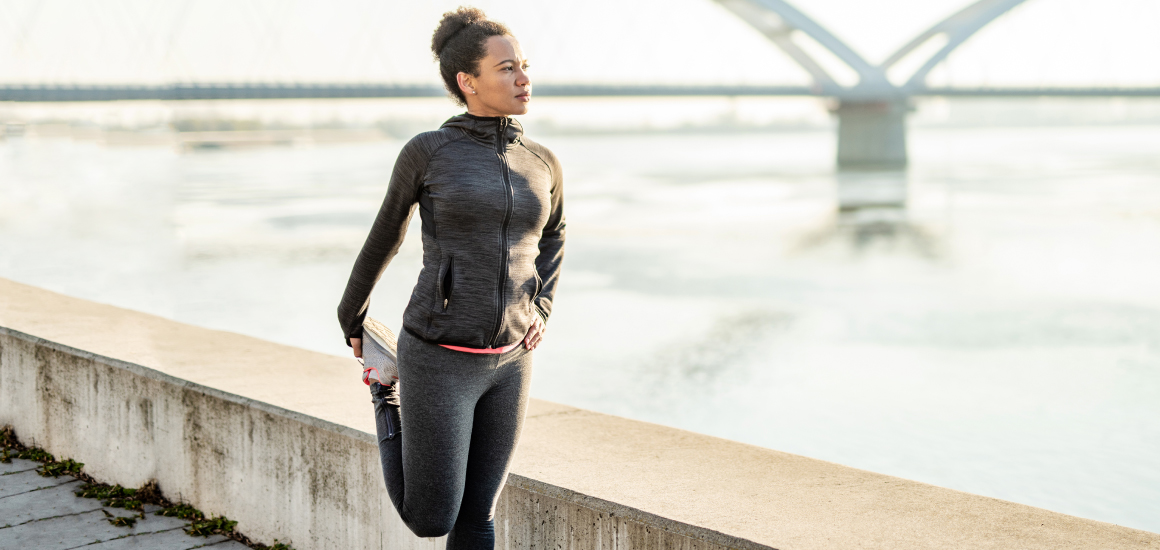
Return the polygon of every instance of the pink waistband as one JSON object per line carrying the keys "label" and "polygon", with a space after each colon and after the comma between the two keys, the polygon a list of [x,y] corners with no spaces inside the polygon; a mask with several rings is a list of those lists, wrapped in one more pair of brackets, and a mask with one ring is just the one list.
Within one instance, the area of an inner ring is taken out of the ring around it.
{"label": "pink waistband", "polygon": [[505,353],[513,349],[522,343],[522,341],[516,341],[518,342],[499,348],[473,348],[439,344],[442,347],[456,351],[479,354],[496,354]]}

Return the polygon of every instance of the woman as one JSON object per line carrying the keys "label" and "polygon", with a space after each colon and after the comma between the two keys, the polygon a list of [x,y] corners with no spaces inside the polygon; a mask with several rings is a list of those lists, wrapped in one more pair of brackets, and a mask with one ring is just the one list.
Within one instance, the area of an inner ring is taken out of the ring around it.
{"label": "woman", "polygon": [[505,26],[487,19],[479,9],[463,8],[445,14],[433,36],[432,47],[448,92],[467,112],[449,119],[437,130],[418,134],[403,147],[395,164],[383,204],[355,264],[337,313],[355,357],[363,356],[363,324],[373,286],[402,243],[410,216],[419,205],[424,265],[405,311],[398,342],[397,385],[391,375],[368,369],[378,425],[380,453],[388,492],[400,516],[414,533],[425,538],[449,534],[447,549],[494,548],[494,506],[505,480],[527,406],[533,351],[542,339],[560,272],[564,239],[561,165],[549,150],[523,136],[521,125],[509,116],[526,113],[532,89],[521,47]]}

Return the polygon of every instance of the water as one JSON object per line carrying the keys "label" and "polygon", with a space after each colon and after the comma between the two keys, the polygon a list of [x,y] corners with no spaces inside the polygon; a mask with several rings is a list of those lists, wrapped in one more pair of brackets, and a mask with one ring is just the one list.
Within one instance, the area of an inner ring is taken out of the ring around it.
{"label": "water", "polygon": [[[1151,531],[1160,531],[1160,145],[1160,125],[1125,126],[915,129],[911,134],[912,168],[906,173],[834,173],[830,131],[541,137],[565,162],[568,227],[565,267],[546,343],[537,353],[534,396]],[[347,355],[334,314],[349,268],[376,211],[401,141],[181,153],[167,147],[109,147],[81,141],[20,138],[0,142],[0,275],[68,294],[330,353]],[[397,326],[421,261],[417,239],[409,239],[375,290],[371,314]]]}

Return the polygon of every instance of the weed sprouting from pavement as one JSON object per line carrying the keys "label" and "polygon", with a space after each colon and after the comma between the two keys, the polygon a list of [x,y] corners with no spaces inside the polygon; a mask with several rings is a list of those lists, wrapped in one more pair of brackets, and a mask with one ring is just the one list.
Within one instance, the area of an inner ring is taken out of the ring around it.
{"label": "weed sprouting from pavement", "polygon": [[98,483],[89,483],[73,494],[85,498],[92,498],[101,500],[103,505],[112,508],[121,508],[136,511],[143,511],[143,503],[137,496],[138,490],[125,488],[118,485],[111,486]]}
{"label": "weed sprouting from pavement", "polygon": [[132,527],[136,524],[137,518],[129,516],[119,516],[107,519],[109,523],[115,526]]}
{"label": "weed sprouting from pavement", "polygon": [[122,527],[133,527],[139,518],[131,516],[116,516],[103,509],[101,510],[106,517],[106,521],[115,526]]}
{"label": "weed sprouting from pavement", "polygon": [[58,477],[61,475],[77,475],[81,473],[84,465],[71,459],[67,459],[63,461],[57,461],[47,462],[36,470],[39,474],[46,477]]}
{"label": "weed sprouting from pavement", "polygon": [[185,528],[185,532],[191,535],[207,537],[215,534],[228,535],[233,532],[237,522],[233,521],[221,516],[218,516],[213,518],[193,521],[190,526]]}
{"label": "weed sprouting from pavement", "polygon": [[186,504],[179,504],[160,510],[155,514],[163,516],[172,517],[187,520],[200,520],[204,519],[203,513],[195,508]]}

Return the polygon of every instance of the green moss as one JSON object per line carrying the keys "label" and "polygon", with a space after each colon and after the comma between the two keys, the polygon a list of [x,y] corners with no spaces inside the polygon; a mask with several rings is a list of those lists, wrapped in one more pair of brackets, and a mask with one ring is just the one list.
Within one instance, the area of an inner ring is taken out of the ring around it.
{"label": "green moss", "polygon": [[155,514],[170,517],[176,517],[180,519],[191,520],[200,520],[204,519],[204,515],[201,511],[186,504],[179,504],[160,510]]}
{"label": "green moss", "polygon": [[92,498],[101,500],[104,506],[139,511],[143,511],[143,501],[137,497],[138,490],[122,487],[118,485],[111,486],[98,483],[89,483],[73,494],[85,498]]}
{"label": "green moss", "polygon": [[295,550],[290,546],[282,543],[275,539],[275,544],[271,546],[260,545],[255,547],[259,550]]}
{"label": "green moss", "polygon": [[37,472],[42,476],[49,477],[58,477],[65,474],[75,476],[79,475],[82,471],[84,464],[75,461],[71,459],[67,459],[63,461],[58,461],[48,462],[37,468]]}
{"label": "green moss", "polygon": [[19,443],[15,436],[14,431],[10,426],[6,426],[0,430],[0,447],[7,449],[15,447],[23,448]]}
{"label": "green moss", "polygon": [[51,454],[44,451],[38,448],[30,448],[19,451],[15,456],[17,458],[35,461],[44,463],[55,462],[55,457]]}
{"label": "green moss", "polygon": [[191,525],[185,528],[185,532],[191,535],[207,537],[214,534],[227,535],[232,534],[237,523],[222,516],[219,516],[209,519],[194,520]]}
{"label": "green moss", "polygon": [[127,516],[117,516],[105,519],[110,523],[115,526],[122,527],[133,527],[137,521],[137,517]]}

